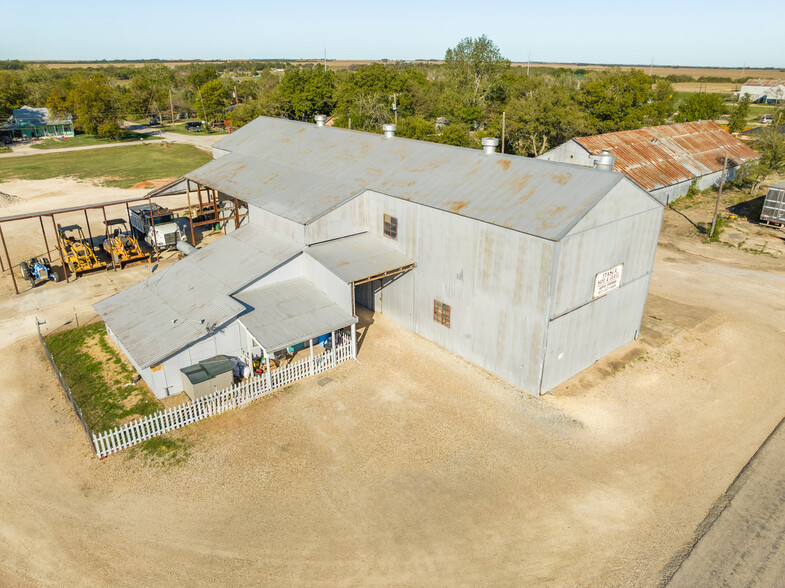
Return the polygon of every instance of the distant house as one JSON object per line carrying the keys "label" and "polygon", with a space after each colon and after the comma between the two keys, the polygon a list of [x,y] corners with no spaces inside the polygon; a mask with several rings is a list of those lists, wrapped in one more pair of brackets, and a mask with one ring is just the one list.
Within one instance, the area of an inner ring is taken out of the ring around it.
{"label": "distant house", "polygon": [[61,119],[52,116],[48,108],[36,108],[24,106],[14,110],[12,115],[6,123],[0,124],[0,136],[5,136],[11,139],[28,139],[54,137],[74,137],[73,119],[68,115]]}
{"label": "distant house", "polygon": [[741,88],[739,92],[739,97],[749,94],[751,102],[755,103],[760,102],[760,103],[775,104],[785,100],[785,80],[781,79],[769,79],[758,78],[748,80]]}
{"label": "distant house", "polygon": [[731,135],[712,121],[700,121],[651,127],[585,137],[576,137],[558,147],[539,156],[540,159],[589,167],[594,167],[598,156],[606,149],[615,159],[612,169],[623,173],[645,189],[660,202],[665,205],[685,195],[693,181],[697,180],[697,188],[704,189],[719,183],[726,153],[728,157],[728,176],[732,176],[734,168],[744,162],[758,159],[759,155],[744,143]]}

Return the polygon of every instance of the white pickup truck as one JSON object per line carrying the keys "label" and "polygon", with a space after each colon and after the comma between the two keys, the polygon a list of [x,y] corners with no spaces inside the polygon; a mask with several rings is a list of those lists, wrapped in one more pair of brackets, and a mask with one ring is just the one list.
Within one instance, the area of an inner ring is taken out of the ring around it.
{"label": "white pickup truck", "polygon": [[178,242],[186,240],[186,229],[184,225],[188,219],[178,219],[168,210],[153,203],[152,208],[154,224],[151,220],[151,205],[141,205],[129,207],[130,215],[130,223],[137,236],[141,237],[152,248],[156,247],[160,250],[175,248]]}

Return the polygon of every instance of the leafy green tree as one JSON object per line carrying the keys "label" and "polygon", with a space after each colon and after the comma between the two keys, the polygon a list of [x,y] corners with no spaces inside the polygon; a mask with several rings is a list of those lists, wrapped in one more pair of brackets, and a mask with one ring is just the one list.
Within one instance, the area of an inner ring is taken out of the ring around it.
{"label": "leafy green tree", "polygon": [[651,118],[652,108],[649,101],[654,99],[651,88],[652,84],[651,78],[642,71],[637,69],[622,71],[617,68],[592,73],[582,87],[578,97],[579,102],[589,116],[597,131],[601,133],[640,128]]}
{"label": "leafy green tree", "polygon": [[666,123],[673,113],[674,109],[674,90],[672,85],[669,80],[658,79],[651,91],[651,99],[648,104],[648,114],[646,122],[647,125],[661,125]]}
{"label": "leafy green tree", "polygon": [[192,64],[189,69],[185,79],[186,84],[195,90],[201,87],[208,82],[219,78],[218,70],[216,66],[211,64]]}
{"label": "leafy green tree", "polygon": [[407,138],[419,140],[433,140],[433,136],[436,132],[435,125],[433,122],[427,120],[421,116],[410,116],[399,120],[397,127],[396,135]]}
{"label": "leafy green tree", "polygon": [[746,124],[746,120],[749,114],[750,100],[750,96],[746,93],[738,102],[729,118],[729,133],[737,133],[743,131]]}
{"label": "leafy green tree", "polygon": [[724,113],[724,106],[720,95],[705,93],[692,94],[679,105],[675,120],[678,122],[685,122],[703,120],[712,120],[717,118]]}
{"label": "leafy green tree", "polygon": [[453,114],[459,116],[467,122],[481,119],[485,108],[491,98],[503,98],[504,94],[501,90],[501,79],[510,66],[509,60],[503,57],[499,49],[486,35],[477,38],[465,37],[455,47],[447,49],[444,59],[445,76],[449,93],[447,101]]}
{"label": "leafy green tree", "polygon": [[208,117],[215,113],[222,112],[229,103],[229,92],[220,79],[214,79],[201,86],[199,99],[201,100],[201,104],[196,104],[197,113],[207,112]]}
{"label": "leafy green tree", "polygon": [[325,71],[320,66],[306,69],[291,69],[287,70],[277,88],[278,92],[279,106],[283,113],[299,120],[311,120],[315,114],[331,115],[335,104],[335,75],[331,70]]}
{"label": "leafy green tree", "polygon": [[574,137],[590,133],[591,129],[589,118],[576,102],[570,89],[550,78],[543,78],[538,87],[525,96],[511,101],[507,106],[507,143],[516,154],[536,156]]}
{"label": "leafy green tree", "polygon": [[12,114],[12,110],[23,106],[27,96],[26,89],[19,76],[7,71],[0,71],[0,118],[7,118]]}
{"label": "leafy green tree", "polygon": [[97,134],[100,126],[114,122],[116,125],[117,117],[114,102],[115,93],[105,77],[99,74],[94,74],[83,78],[77,82],[70,94],[70,100],[73,105],[73,113],[75,117],[75,127],[89,134]]}

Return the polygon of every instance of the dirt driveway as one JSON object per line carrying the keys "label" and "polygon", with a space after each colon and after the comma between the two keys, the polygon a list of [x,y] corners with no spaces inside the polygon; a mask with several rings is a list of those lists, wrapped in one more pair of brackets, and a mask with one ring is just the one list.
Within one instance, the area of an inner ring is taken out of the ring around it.
{"label": "dirt driveway", "polygon": [[[642,337],[561,386],[553,395],[534,399],[379,316],[364,315],[358,364],[345,363],[322,379],[305,380],[247,409],[204,421],[178,433],[191,444],[182,466],[155,466],[123,453],[99,462],[88,449],[84,435],[52,377],[35,338],[31,315],[46,316],[49,327],[67,319],[75,300],[85,308],[95,298],[122,285],[102,282],[106,275],[83,277],[76,285],[0,298],[0,488],[0,585],[176,585],[241,584],[331,586],[374,585],[655,585],[673,554],[689,543],[696,526],[785,413],[783,349],[785,342],[785,261],[720,246],[672,238],[665,232],[659,252]],[[679,223],[676,213],[665,211],[670,222]],[[45,300],[55,290],[62,299]]]}

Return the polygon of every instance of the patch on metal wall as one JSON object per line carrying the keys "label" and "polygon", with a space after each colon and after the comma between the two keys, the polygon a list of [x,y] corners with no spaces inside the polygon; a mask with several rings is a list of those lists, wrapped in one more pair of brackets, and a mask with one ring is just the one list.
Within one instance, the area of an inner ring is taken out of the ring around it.
{"label": "patch on metal wall", "polygon": [[610,269],[600,272],[596,275],[593,296],[595,299],[603,296],[619,288],[620,286],[622,276],[623,264],[620,264]]}

